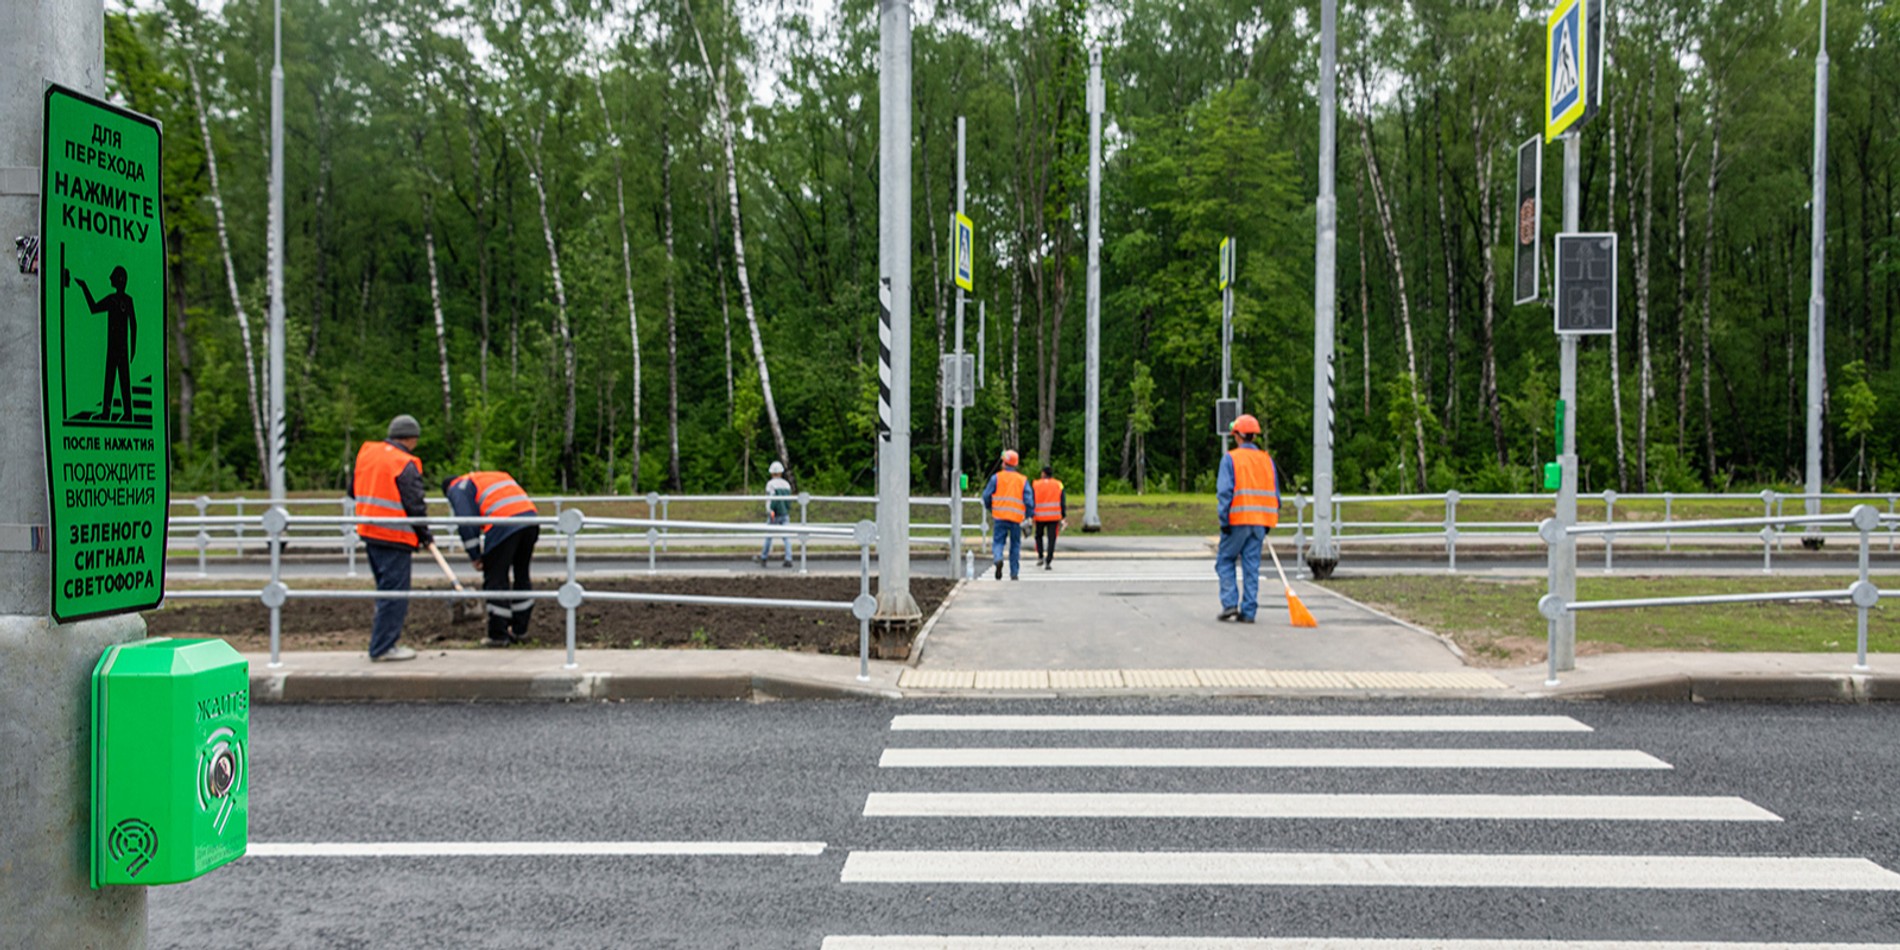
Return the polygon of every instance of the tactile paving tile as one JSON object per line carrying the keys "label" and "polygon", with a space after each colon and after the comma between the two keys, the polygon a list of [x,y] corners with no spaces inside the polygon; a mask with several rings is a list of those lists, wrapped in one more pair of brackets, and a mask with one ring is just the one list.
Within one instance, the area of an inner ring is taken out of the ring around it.
{"label": "tactile paving tile", "polygon": [[1134,688],[1197,688],[1203,685],[1192,669],[1152,669],[1148,670],[1121,670],[1122,677],[1127,686]]}
{"label": "tactile paving tile", "polygon": [[1050,670],[1048,674],[1048,685],[1055,689],[1118,689],[1125,685],[1121,672],[1116,670]]}
{"label": "tactile paving tile", "polygon": [[898,684],[900,688],[919,689],[968,689],[973,687],[975,674],[971,671],[906,669],[901,673]]}
{"label": "tactile paving tile", "polygon": [[994,670],[992,671],[977,671],[974,675],[974,688],[979,689],[1006,690],[1040,690],[1049,688],[1049,675],[1047,671],[1039,670]]}

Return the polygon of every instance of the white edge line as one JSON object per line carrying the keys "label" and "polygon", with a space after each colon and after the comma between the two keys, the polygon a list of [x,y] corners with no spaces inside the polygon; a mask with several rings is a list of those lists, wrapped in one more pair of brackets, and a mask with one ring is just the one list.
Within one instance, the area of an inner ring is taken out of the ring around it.
{"label": "white edge line", "polygon": [[784,841],[577,841],[423,842],[255,842],[248,845],[247,856],[272,858],[383,857],[591,856],[814,856],[824,854],[826,842]]}
{"label": "white edge line", "polygon": [[1590,940],[1573,941],[1492,939],[1284,938],[1120,936],[1056,936],[841,935],[825,937],[821,950],[1900,950],[1900,944]]}
{"label": "white edge line", "polygon": [[1289,716],[1243,715],[958,715],[902,714],[892,717],[890,731],[946,731],[967,732],[990,731],[1120,731],[1143,732],[1176,731],[1250,732],[1549,733],[1590,733],[1594,728],[1571,717],[1546,715],[1402,716],[1297,715]]}
{"label": "white edge line", "polygon": [[873,793],[867,795],[864,817],[1209,818],[1300,820],[1420,819],[1439,820],[1782,822],[1781,816],[1739,797],[1699,796],[1440,795],[1223,794],[1208,793]]}

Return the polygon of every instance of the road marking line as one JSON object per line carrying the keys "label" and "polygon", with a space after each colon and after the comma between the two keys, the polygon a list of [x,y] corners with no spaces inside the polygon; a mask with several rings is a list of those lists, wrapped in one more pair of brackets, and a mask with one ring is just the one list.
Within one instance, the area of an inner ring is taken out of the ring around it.
{"label": "road marking line", "polygon": [[888,748],[879,760],[882,768],[1014,768],[1037,767],[1149,768],[1349,768],[1584,769],[1671,769],[1669,764],[1637,750],[1299,748]]}
{"label": "road marking line", "polygon": [[869,794],[863,813],[866,817],[957,817],[1362,819],[1682,821],[1781,821],[1779,816],[1737,797],[1662,796],[1278,794],[1134,793],[877,793]]}
{"label": "road marking line", "polygon": [[1151,715],[942,715],[906,714],[893,717],[891,731],[1176,731],[1227,732],[1591,732],[1593,728],[1567,716],[1517,715]]}
{"label": "road marking line", "polygon": [[246,856],[313,858],[336,857],[459,857],[532,856],[817,856],[825,852],[825,842],[777,841],[577,841],[445,842],[337,842],[325,843],[291,842],[250,843]]}
{"label": "road marking line", "polygon": [[1474,939],[1463,940],[1421,939],[1173,937],[1143,936],[850,936],[826,936],[820,950],[1900,950],[1900,944],[1671,941],[1586,940],[1582,941]]}
{"label": "road marking line", "polygon": [[1863,858],[1828,858],[1635,855],[1202,852],[1005,851],[856,851],[849,853],[840,878],[845,883],[983,883],[1107,885],[1464,887],[1475,888],[1685,889],[1829,891],[1900,891],[1900,875]]}

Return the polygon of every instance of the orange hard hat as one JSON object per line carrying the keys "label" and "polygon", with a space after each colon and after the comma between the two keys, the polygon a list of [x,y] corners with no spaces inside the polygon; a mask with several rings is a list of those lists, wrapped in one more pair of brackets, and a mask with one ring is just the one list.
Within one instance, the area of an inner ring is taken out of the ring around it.
{"label": "orange hard hat", "polygon": [[1235,419],[1232,425],[1232,432],[1239,434],[1260,434],[1261,428],[1257,419],[1252,414],[1242,414]]}
{"label": "orange hard hat", "polygon": [[1001,460],[1003,464],[1013,466],[1019,465],[1019,456],[1017,452],[1013,450],[1006,450],[1002,453]]}

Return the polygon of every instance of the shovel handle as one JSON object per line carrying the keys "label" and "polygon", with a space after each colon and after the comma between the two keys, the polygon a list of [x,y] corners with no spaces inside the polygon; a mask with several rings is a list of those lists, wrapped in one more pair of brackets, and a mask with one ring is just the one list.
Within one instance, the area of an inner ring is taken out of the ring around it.
{"label": "shovel handle", "polygon": [[427,547],[436,562],[444,574],[450,581],[456,591],[464,593],[466,592],[437,546],[432,541]]}

